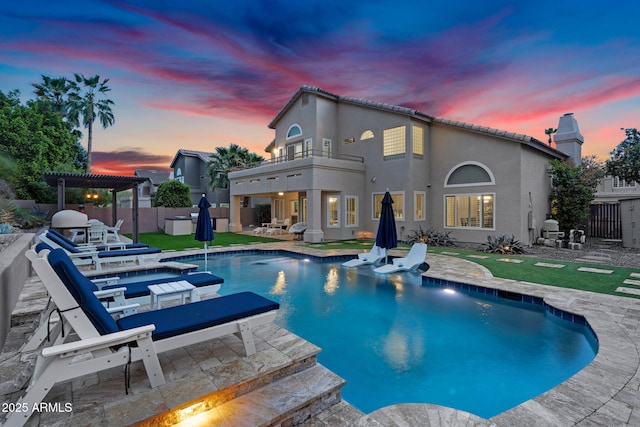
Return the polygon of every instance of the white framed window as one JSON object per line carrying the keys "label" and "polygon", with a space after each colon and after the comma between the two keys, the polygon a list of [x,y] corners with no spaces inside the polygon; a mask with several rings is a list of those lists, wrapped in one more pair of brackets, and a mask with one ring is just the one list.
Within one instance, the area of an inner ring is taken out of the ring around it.
{"label": "white framed window", "polygon": [[285,217],[285,206],[284,199],[274,199],[273,216],[279,220],[283,220]]}
{"label": "white framed window", "polygon": [[331,195],[327,197],[327,228],[340,228],[340,197],[337,195]]}
{"label": "white framed window", "polygon": [[372,130],[366,130],[362,132],[360,138],[361,141],[374,138],[374,134]]}
{"label": "white framed window", "polygon": [[292,124],[287,131],[286,138],[287,139],[297,137],[302,135],[302,131],[300,126],[297,124]]}
{"label": "white framed window", "polygon": [[308,138],[303,141],[303,157],[308,157],[312,155],[312,139],[310,138]]}
{"label": "white framed window", "polygon": [[300,215],[300,222],[306,222],[307,220],[307,197],[303,197],[301,198]]}
{"label": "white framed window", "polygon": [[345,198],[345,227],[358,227],[358,196],[348,195]]}
{"label": "white framed window", "polygon": [[[405,195],[404,191],[396,192],[389,192],[394,202],[392,206],[393,207],[394,215],[396,221],[404,221],[405,218],[404,213],[404,195]],[[372,214],[373,212],[372,220],[379,220],[381,215],[382,200],[385,193],[372,193]]]}
{"label": "white framed window", "polygon": [[331,158],[332,156],[332,143],[331,139],[323,138],[322,145],[322,156],[324,157]]}
{"label": "white framed window", "polygon": [[399,158],[403,158],[406,151],[406,126],[401,126],[383,130],[383,152],[384,160],[389,160]]}
{"label": "white framed window", "polygon": [[445,178],[444,185],[446,187],[482,186],[483,185],[495,185],[495,178],[492,172],[488,167],[481,163],[473,161],[466,162],[460,163],[450,170]]}
{"label": "white framed window", "polygon": [[444,226],[448,228],[464,228],[487,229],[495,229],[495,193],[489,193],[487,194],[473,194],[445,195],[445,222]]}
{"label": "white framed window", "polygon": [[426,192],[422,191],[414,191],[414,221],[421,221],[426,220]]}
{"label": "white framed window", "polygon": [[423,128],[414,125],[412,128],[412,151],[414,155],[420,157],[424,155],[424,132]]}
{"label": "white framed window", "polygon": [[633,188],[637,185],[635,181],[626,181],[614,175],[612,183],[613,188]]}

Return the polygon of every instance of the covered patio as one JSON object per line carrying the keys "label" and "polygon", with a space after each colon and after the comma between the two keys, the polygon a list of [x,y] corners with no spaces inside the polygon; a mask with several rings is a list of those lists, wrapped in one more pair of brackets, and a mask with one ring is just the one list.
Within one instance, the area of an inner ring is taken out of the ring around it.
{"label": "covered patio", "polygon": [[53,187],[57,187],[57,211],[64,210],[65,202],[65,188],[110,189],[112,196],[112,226],[118,221],[117,212],[117,193],[121,191],[132,189],[132,199],[133,203],[132,216],[133,229],[132,234],[133,242],[139,243],[139,231],[138,222],[139,208],[138,189],[139,185],[148,180],[148,178],[129,176],[123,176],[92,174],[71,173],[59,172],[50,172],[45,174],[45,180],[48,185]]}

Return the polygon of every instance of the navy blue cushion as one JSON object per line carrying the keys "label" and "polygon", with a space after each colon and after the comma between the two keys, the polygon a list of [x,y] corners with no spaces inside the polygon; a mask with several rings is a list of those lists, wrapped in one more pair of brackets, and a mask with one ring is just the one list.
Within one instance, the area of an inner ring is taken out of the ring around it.
{"label": "navy blue cushion", "polygon": [[154,248],[148,247],[147,248],[143,248],[127,250],[122,250],[100,251],[97,253],[99,258],[105,258],[126,256],[130,256],[152,254],[159,253],[162,251],[158,248]]}
{"label": "navy blue cushion", "polygon": [[150,295],[150,292],[147,286],[173,281],[184,280],[197,287],[219,284],[223,283],[224,279],[209,273],[195,273],[193,274],[183,275],[167,278],[160,278],[143,281],[103,286],[102,289],[108,289],[126,287],[126,290],[124,294],[125,298],[132,298]]}
{"label": "navy blue cushion", "polygon": [[[129,243],[124,246],[125,249],[138,249],[147,248],[150,246],[149,245],[142,243]],[[103,251],[108,249],[106,245],[101,245],[94,248],[98,251]]]}
{"label": "navy blue cushion", "polygon": [[251,292],[244,292],[183,305],[175,306],[153,311],[138,313],[118,319],[117,324],[121,330],[126,330],[149,324],[153,324],[157,327],[153,333],[153,339],[158,340],[202,329],[278,309],[278,303]]}
{"label": "navy blue cushion", "polygon": [[48,230],[46,237],[55,243],[66,250],[71,253],[80,253],[81,251],[75,246],[71,245],[67,239],[59,236],[59,232],[58,234],[53,233],[52,230]]}
{"label": "navy blue cushion", "polygon": [[55,272],[67,288],[73,297],[88,317],[98,332],[102,335],[119,331],[118,327],[113,319],[98,299],[93,293],[98,288],[87,278],[81,274],[66,254],[62,249],[54,249],[48,256],[48,260]]}
{"label": "navy blue cushion", "polygon": [[39,242],[35,247],[35,252],[38,253],[42,251],[43,250],[47,250],[52,251],[53,249],[51,246],[44,242]]}

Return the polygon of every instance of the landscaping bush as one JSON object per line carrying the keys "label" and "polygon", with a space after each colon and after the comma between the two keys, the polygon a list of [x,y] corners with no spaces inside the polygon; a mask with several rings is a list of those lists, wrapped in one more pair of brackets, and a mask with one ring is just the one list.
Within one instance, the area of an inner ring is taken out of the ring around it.
{"label": "landscaping bush", "polygon": [[192,206],[190,195],[190,188],[188,185],[184,184],[177,180],[171,180],[161,183],[159,186],[154,199],[154,206],[162,206],[171,208],[190,207]]}
{"label": "landscaping bush", "polygon": [[526,252],[521,242],[517,240],[514,235],[508,236],[509,235],[495,236],[489,235],[486,242],[482,244],[479,250],[486,252],[500,254],[525,254]]}
{"label": "landscaping bush", "polygon": [[425,243],[432,246],[455,246],[455,239],[450,236],[451,232],[444,232],[431,228],[425,231],[420,225],[418,230],[411,230],[409,238],[407,243]]}

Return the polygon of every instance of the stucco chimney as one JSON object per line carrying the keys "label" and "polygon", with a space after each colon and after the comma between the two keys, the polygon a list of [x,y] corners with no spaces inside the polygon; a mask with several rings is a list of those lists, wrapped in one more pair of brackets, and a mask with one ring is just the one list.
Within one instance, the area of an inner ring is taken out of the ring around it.
{"label": "stucco chimney", "polygon": [[579,130],[578,124],[572,113],[567,113],[560,117],[557,131],[554,136],[557,150],[569,156],[568,160],[577,166],[581,164],[581,147],[584,141],[584,138]]}

